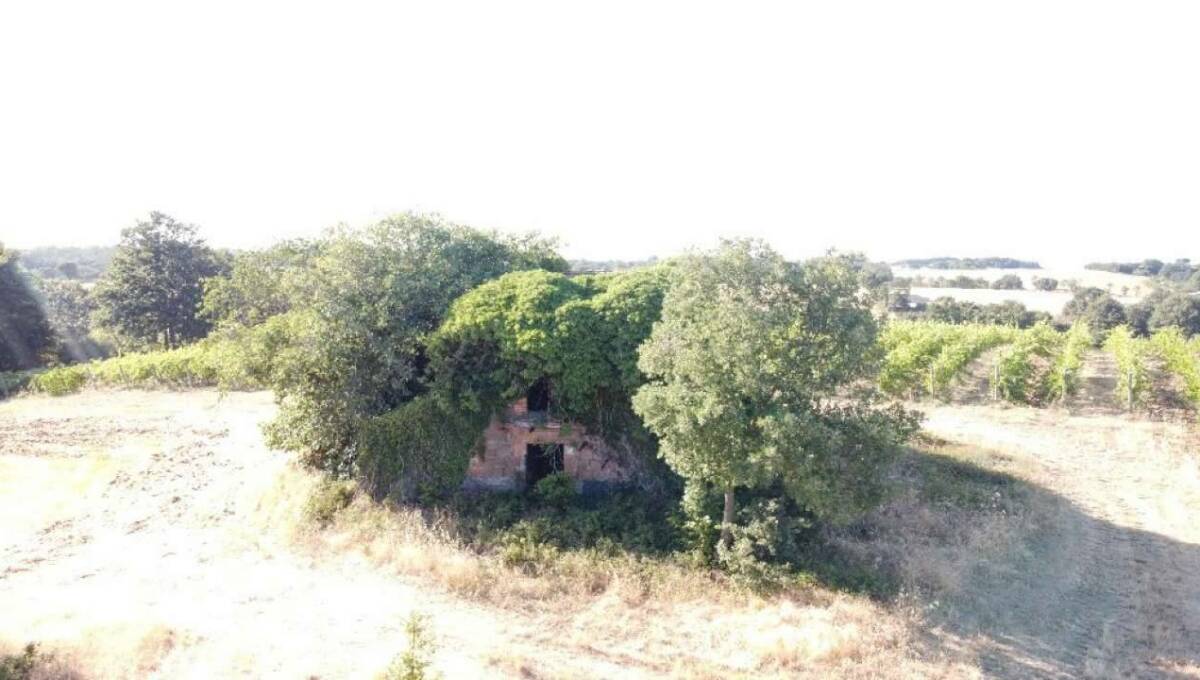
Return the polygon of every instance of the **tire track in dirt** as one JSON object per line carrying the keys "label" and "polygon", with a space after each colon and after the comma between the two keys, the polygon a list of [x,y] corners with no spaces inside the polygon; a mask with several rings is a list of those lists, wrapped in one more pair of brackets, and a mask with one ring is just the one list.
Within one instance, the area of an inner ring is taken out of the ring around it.
{"label": "tire track in dirt", "polygon": [[928,410],[927,429],[938,436],[1023,457],[1031,464],[1030,480],[1038,486],[1038,501],[1047,507],[1049,521],[1011,563],[979,575],[973,587],[946,617],[945,626],[977,641],[980,666],[988,673],[1000,677],[1177,677],[1170,668],[1200,667],[1200,525],[1200,483],[1195,432],[1185,425],[1142,421],[1121,417],[1073,417],[1061,411],[1018,408],[935,407]]}

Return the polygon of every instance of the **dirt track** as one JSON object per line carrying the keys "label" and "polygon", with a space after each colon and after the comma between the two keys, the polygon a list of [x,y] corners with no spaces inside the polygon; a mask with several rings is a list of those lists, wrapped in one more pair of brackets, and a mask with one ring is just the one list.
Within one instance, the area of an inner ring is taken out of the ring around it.
{"label": "dirt track", "polygon": [[1191,677],[1200,672],[1200,474],[1194,429],[1181,425],[1108,416],[1072,417],[1060,411],[957,406],[928,409],[927,430],[948,439],[994,449],[1023,459],[1042,501],[1051,507],[1053,521],[1029,544],[1028,551],[981,575],[944,624],[975,639],[984,672],[1007,677],[1124,677],[1135,676]]}
{"label": "dirt track", "polygon": [[[372,677],[403,647],[402,622],[413,609],[432,615],[442,645],[437,666],[450,677],[654,677],[671,673],[671,646],[705,645],[692,654],[740,648],[743,633],[767,633],[789,611],[788,626],[817,642],[894,614],[859,600],[838,600],[844,608],[831,615],[820,602],[761,609],[751,618],[728,617],[714,609],[613,612],[622,629],[606,640],[595,637],[605,624],[601,605],[553,620],[466,602],[368,563],[359,551],[317,558],[296,551],[286,538],[287,525],[310,482],[286,457],[263,447],[257,425],[274,411],[267,394],[95,392],[64,399],[26,398],[0,403],[0,635],[4,643],[36,639],[68,648],[98,677]],[[973,569],[960,590],[917,622],[928,645],[885,651],[901,664],[922,657],[908,676],[1060,677],[1196,677],[1200,672],[1200,479],[1194,431],[1180,424],[1155,423],[1112,416],[1071,416],[1059,411],[962,406],[928,408],[927,430],[948,439],[999,451],[1031,482],[1045,521],[1003,556]],[[847,632],[838,653],[857,678],[894,675]],[[495,663],[496,659],[534,659],[543,676]]]}

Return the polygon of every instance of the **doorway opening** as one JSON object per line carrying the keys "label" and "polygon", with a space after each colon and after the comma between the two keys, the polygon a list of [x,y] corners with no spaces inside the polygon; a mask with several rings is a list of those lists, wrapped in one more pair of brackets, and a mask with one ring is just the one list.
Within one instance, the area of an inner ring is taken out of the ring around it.
{"label": "doorway opening", "polygon": [[555,443],[547,444],[528,444],[526,448],[526,455],[525,466],[527,487],[531,488],[539,481],[550,475],[564,470],[563,457],[563,445]]}
{"label": "doorway opening", "polygon": [[534,383],[529,389],[527,393],[527,410],[532,413],[543,413],[549,411],[550,405],[550,387],[548,381],[543,378]]}

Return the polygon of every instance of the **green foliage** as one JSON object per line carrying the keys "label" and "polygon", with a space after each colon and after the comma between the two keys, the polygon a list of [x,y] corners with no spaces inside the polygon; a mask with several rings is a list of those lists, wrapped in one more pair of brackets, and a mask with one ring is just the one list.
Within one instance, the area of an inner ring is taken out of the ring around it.
{"label": "green foliage", "polygon": [[574,279],[544,271],[517,272],[484,284],[459,299],[430,343],[436,384],[457,407],[493,413],[528,390],[538,380],[548,380],[552,394],[551,410],[566,420],[578,422],[613,442],[627,438],[644,442],[645,434],[629,406],[631,394],[644,380],[637,366],[637,350],[658,318],[667,281],[664,267],[655,267],[619,274]]}
{"label": "green foliage", "polygon": [[576,494],[575,483],[573,479],[564,472],[556,472],[545,477],[537,482],[534,488],[534,494],[540,502],[550,507],[565,508],[570,505]]}
{"label": "green foliage", "polygon": [[1047,324],[1040,324],[1033,328],[1022,331],[1001,357],[998,364],[998,383],[995,388],[1000,397],[1011,402],[1025,404],[1035,404],[1043,402],[1049,396],[1049,388],[1046,381],[1050,366],[1060,350],[1064,338]]}
{"label": "green foliage", "polygon": [[692,486],[709,485],[729,495],[739,488],[758,488],[778,484],[804,510],[823,520],[846,520],[877,501],[881,493],[881,472],[902,441],[915,430],[915,421],[898,408],[878,411],[862,400],[836,406],[830,399],[841,386],[870,374],[877,351],[877,327],[864,299],[859,298],[859,275],[840,258],[823,258],[800,265],[787,262],[760,242],[726,242],[716,253],[684,256],[673,267],[673,283],[664,300],[662,318],[640,350],[639,367],[651,378],[634,396],[634,408],[660,440],[660,452],[667,464]]}
{"label": "green foliage", "polygon": [[566,263],[554,254],[550,244],[530,237],[512,239],[452,224],[437,217],[406,214],[387,219],[363,229],[336,229],[320,243],[320,254],[311,259],[303,285],[312,302],[303,310],[289,311],[290,349],[275,357],[270,370],[271,384],[281,405],[279,418],[267,429],[272,444],[304,452],[309,463],[341,476],[356,472],[357,445],[365,421],[397,409],[425,391],[428,337],[440,324],[452,301],[477,285],[509,271],[542,266],[565,269]]}
{"label": "green foliage", "polygon": [[1008,274],[1001,277],[991,284],[991,288],[995,289],[1010,290],[1020,290],[1024,288],[1023,282],[1020,276],[1013,274]]}
{"label": "green foliage", "polygon": [[572,495],[546,499],[536,494],[507,493],[461,494],[451,497],[447,507],[457,519],[458,538],[468,545],[481,551],[495,550],[507,564],[535,571],[545,566],[566,551],[587,551],[612,555],[627,553],[666,556],[683,547],[685,542],[674,501],[666,496],[649,496],[632,489],[599,496]]}
{"label": "green foliage", "polygon": [[1085,288],[1077,291],[1071,301],[1064,307],[1063,316],[1071,322],[1083,322],[1088,326],[1094,338],[1098,341],[1111,329],[1126,324],[1127,318],[1124,307],[1108,293],[1098,288]]}
{"label": "green foliage", "polygon": [[309,300],[305,271],[311,261],[320,251],[320,242],[302,239],[284,241],[262,250],[237,253],[227,274],[205,279],[201,315],[218,327],[242,326],[247,327],[258,325],[273,317],[306,305]]}
{"label": "green foliage", "polygon": [[64,360],[74,362],[104,357],[107,353],[104,347],[91,334],[91,318],[97,310],[95,300],[78,281],[60,279],[42,281],[39,286],[43,304],[49,322],[60,343],[60,352]]}
{"label": "green foliage", "polygon": [[107,271],[95,288],[96,320],[122,347],[145,348],[158,345],[168,349],[205,336],[210,325],[198,316],[202,293],[202,281],[220,272],[220,263],[216,255],[198,235],[196,226],[179,222],[159,212],[153,212],[148,219],[122,231],[121,241]]}
{"label": "green foliage", "polygon": [[1180,329],[1185,336],[1189,337],[1200,333],[1200,296],[1173,293],[1165,296],[1154,307],[1149,319],[1149,328],[1155,330],[1174,327]]}
{"label": "green foliage", "polygon": [[315,488],[305,504],[304,514],[307,519],[321,527],[326,527],[336,519],[337,515],[352,503],[356,492],[356,487],[353,482],[323,478]]}
{"label": "green foliage", "polygon": [[791,574],[788,565],[799,562],[802,558],[800,531],[809,526],[809,521],[789,511],[785,500],[777,498],[759,498],[739,510],[739,520],[733,529],[730,544],[717,544],[717,560],[727,572],[740,579],[759,587],[780,583]]}
{"label": "green foliage", "polygon": [[1118,377],[1115,393],[1131,410],[1144,401],[1149,392],[1150,384],[1147,360],[1151,347],[1146,340],[1135,338],[1126,326],[1118,326],[1110,332],[1104,344],[1104,349],[1112,354],[1116,360]]}
{"label": "green foliage", "polygon": [[31,391],[55,395],[63,395],[77,391],[86,385],[114,387],[193,387],[218,385],[230,389],[256,388],[262,386],[246,373],[241,358],[243,350],[237,343],[215,339],[210,339],[177,349],[143,353],[133,353],[107,359],[58,367],[36,374],[29,380],[28,387]]}
{"label": "green foliage", "polygon": [[1082,323],[1076,323],[1069,330],[1061,347],[1054,357],[1051,368],[1046,377],[1046,396],[1051,401],[1061,401],[1074,394],[1078,390],[1080,372],[1082,368],[1085,353],[1092,346],[1092,336],[1087,326]]}
{"label": "green foliage", "polygon": [[436,640],[430,629],[429,617],[414,611],[405,623],[405,635],[407,643],[407,649],[395,659],[382,676],[382,680],[433,680],[441,676],[431,671],[433,657],[437,650]]}
{"label": "green foliage", "polygon": [[1051,321],[1051,316],[1047,313],[1028,310],[1024,305],[1014,301],[1006,301],[1001,303],[981,305],[970,301],[961,301],[944,295],[932,301],[923,312],[923,317],[931,321],[958,324],[968,324],[1003,325],[1022,328],[1029,328],[1039,323]]}
{"label": "green foliage", "polygon": [[44,364],[51,360],[56,352],[55,340],[51,326],[36,292],[28,276],[21,268],[15,252],[7,251],[0,244],[0,371],[13,371],[33,368]]}
{"label": "green foliage", "polygon": [[880,342],[886,353],[879,375],[880,388],[886,393],[896,396],[912,395],[921,392],[935,395],[943,392],[963,369],[988,349],[1012,342],[1019,334],[1015,328],[991,325],[955,325],[925,322],[893,321],[886,327]]}
{"label": "green foliage", "polygon": [[1032,282],[1035,289],[1043,291],[1053,291],[1057,290],[1059,286],[1059,282],[1057,279],[1048,277],[1034,277]]}
{"label": "green foliage", "polygon": [[1162,358],[1166,369],[1177,376],[1182,380],[1186,397],[1196,408],[1200,410],[1200,336],[1193,338],[1191,342],[1186,341],[1183,333],[1177,328],[1166,328],[1156,332],[1151,341],[1154,348]]}
{"label": "green foliage", "polygon": [[416,398],[387,413],[364,419],[356,446],[357,462],[356,475],[374,496],[390,495],[405,500],[425,500],[445,494],[460,485],[488,420],[488,413],[459,408],[450,408],[434,395],[428,394]]}
{"label": "green foliage", "polygon": [[14,372],[0,372],[0,398],[6,398],[19,392],[25,388],[30,380],[37,374],[33,371],[16,371]]}

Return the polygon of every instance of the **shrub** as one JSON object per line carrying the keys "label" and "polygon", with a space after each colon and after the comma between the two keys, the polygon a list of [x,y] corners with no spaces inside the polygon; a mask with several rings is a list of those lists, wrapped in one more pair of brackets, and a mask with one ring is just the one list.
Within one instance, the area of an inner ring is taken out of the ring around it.
{"label": "shrub", "polygon": [[317,486],[311,494],[305,505],[304,512],[306,518],[322,527],[328,526],[336,519],[337,515],[352,503],[356,492],[356,486],[351,482],[325,478]]}
{"label": "shrub", "polygon": [[436,654],[437,646],[435,638],[430,630],[428,616],[413,611],[405,625],[405,635],[408,648],[392,662],[391,666],[382,674],[382,680],[432,680],[441,676],[431,671],[432,657]]}
{"label": "shrub", "polygon": [[570,505],[576,495],[575,482],[564,472],[558,472],[547,476],[537,482],[534,488],[534,494],[545,505],[562,509]]}

